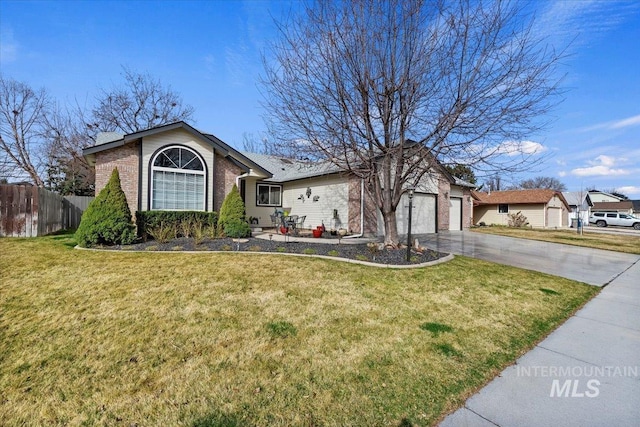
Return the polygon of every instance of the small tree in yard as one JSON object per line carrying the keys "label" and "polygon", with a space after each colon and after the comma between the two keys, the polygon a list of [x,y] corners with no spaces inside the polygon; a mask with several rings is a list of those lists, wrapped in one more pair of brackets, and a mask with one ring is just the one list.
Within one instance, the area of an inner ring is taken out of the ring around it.
{"label": "small tree in yard", "polygon": [[225,198],[221,207],[218,222],[218,229],[227,236],[236,238],[247,237],[251,235],[251,230],[249,225],[245,221],[245,206],[236,185],[234,185],[229,193]]}
{"label": "small tree in yard", "polygon": [[116,167],[113,171],[109,181],[94,200],[90,204],[84,214],[75,236],[80,247],[89,247],[100,244],[112,245],[119,244],[128,244],[133,242],[136,236],[131,214],[125,195],[121,187],[119,173]]}
{"label": "small tree in yard", "polygon": [[444,164],[466,165],[488,173],[516,172],[530,168],[536,162],[540,145],[523,139],[545,127],[546,121],[540,119],[558,102],[562,93],[556,68],[561,58],[534,27],[524,1],[487,1],[366,0],[348,1],[317,0],[307,3],[302,12],[279,24],[280,35],[265,57],[265,106],[269,113],[271,130],[282,138],[271,141],[270,151],[303,159],[322,160],[365,181],[367,190],[384,220],[385,244],[397,246],[399,239],[395,213],[408,187],[415,187],[435,166],[434,158]]}

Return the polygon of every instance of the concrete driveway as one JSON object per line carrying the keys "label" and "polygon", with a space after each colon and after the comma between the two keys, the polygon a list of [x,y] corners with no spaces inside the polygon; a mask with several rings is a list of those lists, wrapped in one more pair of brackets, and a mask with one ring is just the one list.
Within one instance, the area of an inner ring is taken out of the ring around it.
{"label": "concrete driveway", "polygon": [[434,249],[548,273],[599,286],[608,285],[598,295],[545,339],[503,371],[492,381],[467,400],[462,407],[445,418],[439,427],[512,427],[563,426],[598,427],[607,425],[637,427],[640,414],[640,256],[620,253],[469,232],[446,232],[419,238],[421,244]]}
{"label": "concrete driveway", "polygon": [[568,245],[507,237],[464,231],[466,232],[443,232],[417,236],[419,243],[423,246],[443,252],[447,252],[546,273],[598,286],[606,285],[633,265],[640,260],[640,256]]}

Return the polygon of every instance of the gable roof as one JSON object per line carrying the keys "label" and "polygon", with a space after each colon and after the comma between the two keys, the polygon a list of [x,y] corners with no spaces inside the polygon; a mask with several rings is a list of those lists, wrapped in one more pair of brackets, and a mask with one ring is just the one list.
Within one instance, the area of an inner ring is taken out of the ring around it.
{"label": "gable roof", "polygon": [[83,149],[83,156],[87,158],[91,164],[95,159],[96,153],[116,148],[152,135],[177,129],[181,129],[187,132],[197,139],[213,147],[214,151],[219,154],[228,159],[246,171],[250,169],[254,169],[269,177],[272,175],[270,171],[266,169],[258,163],[253,161],[218,138],[211,134],[202,133],[182,120],[178,122],[158,126],[145,130],[123,135],[113,132],[109,132],[102,135],[98,142],[106,141],[87,148]]}
{"label": "gable roof", "polygon": [[532,189],[530,190],[518,190],[494,191],[489,193],[481,192],[472,192],[477,201],[476,204],[480,205],[501,204],[547,204],[554,196],[558,196],[565,205],[569,207],[567,202],[562,193],[554,190],[544,189]]}
{"label": "gable roof", "polygon": [[607,192],[595,190],[590,190],[589,193],[594,194],[598,194],[606,196],[606,197],[615,199],[619,201],[620,201],[624,200],[620,197]]}
{"label": "gable roof", "polygon": [[337,166],[329,162],[317,162],[313,163],[271,155],[256,153],[242,152],[242,154],[253,161],[262,165],[272,172],[272,177],[264,181],[279,182],[279,183],[341,172],[344,171]]}
{"label": "gable roof", "polygon": [[590,196],[589,197],[589,192],[562,192],[562,194],[570,206],[581,206],[584,200],[587,202],[588,206],[593,206],[593,203]]}

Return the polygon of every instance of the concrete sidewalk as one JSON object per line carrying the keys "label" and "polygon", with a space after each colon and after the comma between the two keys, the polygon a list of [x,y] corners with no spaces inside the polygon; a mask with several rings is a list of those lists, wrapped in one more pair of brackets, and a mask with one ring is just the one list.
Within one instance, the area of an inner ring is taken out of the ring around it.
{"label": "concrete sidewalk", "polygon": [[440,427],[481,426],[521,427],[526,426],[609,426],[628,427],[640,425],[640,261],[636,262],[615,278],[589,303],[532,350],[520,358],[476,394],[467,400],[464,406],[443,420]]}

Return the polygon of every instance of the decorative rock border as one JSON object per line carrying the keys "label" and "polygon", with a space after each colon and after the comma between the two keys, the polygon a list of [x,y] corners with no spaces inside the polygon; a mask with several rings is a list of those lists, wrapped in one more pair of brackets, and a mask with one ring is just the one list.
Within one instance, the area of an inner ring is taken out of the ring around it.
{"label": "decorative rock border", "polygon": [[449,254],[444,257],[424,263],[407,265],[387,264],[382,264],[347,258],[327,256],[323,255],[277,252],[229,251],[156,251],[124,250],[118,251],[95,248],[83,248],[76,245],[74,249],[90,251],[118,253],[154,253],[175,254],[179,253],[196,254],[235,254],[258,255],[278,255],[302,257],[316,258],[334,261],[343,262],[354,264],[358,264],[371,267],[395,269],[410,269],[427,267],[450,261],[454,259],[454,254]]}

